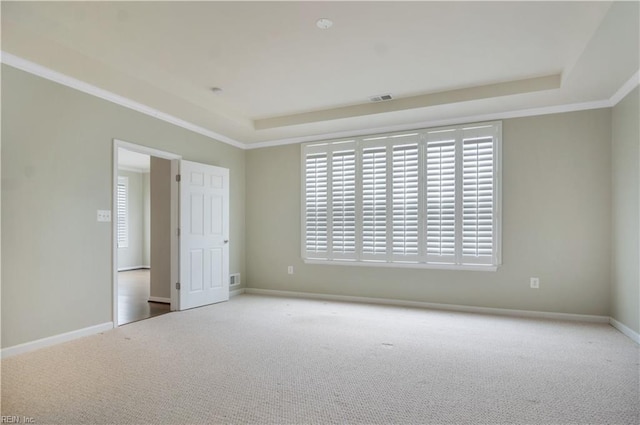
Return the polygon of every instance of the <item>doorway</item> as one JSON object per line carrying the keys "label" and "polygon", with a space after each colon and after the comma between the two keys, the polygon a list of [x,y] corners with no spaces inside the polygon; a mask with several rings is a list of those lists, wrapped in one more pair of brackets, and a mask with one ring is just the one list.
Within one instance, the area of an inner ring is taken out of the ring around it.
{"label": "doorway", "polygon": [[113,245],[113,315],[114,325],[118,326],[163,314],[176,309],[171,282],[177,281],[177,237],[171,229],[177,229],[177,183],[171,179],[176,173],[180,156],[116,140],[114,144]]}
{"label": "doorway", "polygon": [[170,312],[170,302],[152,300],[150,294],[150,269],[141,268],[139,269],[122,271],[118,271],[118,325],[122,325],[145,319]]}

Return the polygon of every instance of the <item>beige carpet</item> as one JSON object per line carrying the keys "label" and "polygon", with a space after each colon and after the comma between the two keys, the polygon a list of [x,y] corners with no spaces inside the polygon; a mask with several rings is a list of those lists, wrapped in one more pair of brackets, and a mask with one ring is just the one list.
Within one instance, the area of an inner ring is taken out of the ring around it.
{"label": "beige carpet", "polygon": [[550,423],[639,424],[639,346],[608,325],[514,318],[357,304],[243,295],[222,304],[161,316],[121,327],[112,331],[2,361],[2,415],[32,416],[36,423],[84,424],[183,423],[418,423]]}

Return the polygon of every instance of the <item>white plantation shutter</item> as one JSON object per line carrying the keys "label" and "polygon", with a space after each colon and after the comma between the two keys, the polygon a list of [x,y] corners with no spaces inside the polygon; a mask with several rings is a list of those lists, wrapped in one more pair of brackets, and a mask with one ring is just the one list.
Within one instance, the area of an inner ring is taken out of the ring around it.
{"label": "white plantation shutter", "polygon": [[380,146],[363,148],[362,153],[362,258],[368,258],[373,259],[386,257],[387,253],[387,149],[385,145]]}
{"label": "white plantation shutter", "polygon": [[426,252],[428,261],[448,263],[455,263],[456,217],[456,172],[456,148],[454,131],[447,131],[428,134],[426,144],[426,158],[425,162],[426,180]]}
{"label": "white plantation shutter", "polygon": [[494,252],[494,170],[494,141],[492,137],[484,137],[480,138],[463,138],[463,169],[462,173],[463,181],[462,188],[463,192],[462,201],[463,206],[462,221],[463,228],[462,237],[462,255],[464,263],[492,263]]}
{"label": "white plantation shutter", "polygon": [[326,258],[328,250],[327,240],[328,240],[327,228],[328,218],[328,157],[327,153],[318,153],[312,152],[305,157],[304,201],[305,205],[304,218],[305,251],[308,258]]}
{"label": "white plantation shutter", "polygon": [[128,229],[128,181],[127,177],[118,176],[117,193],[117,242],[118,248],[126,248],[129,246]]}
{"label": "white plantation shutter", "polygon": [[407,260],[416,259],[418,255],[419,209],[418,143],[393,146],[392,167],[392,207],[391,211],[392,229],[392,251],[395,259]]}
{"label": "white plantation shutter", "polygon": [[355,258],[355,229],[356,225],[355,210],[356,193],[355,170],[355,150],[351,149],[348,150],[332,152],[331,163],[331,243],[333,258]]}
{"label": "white plantation shutter", "polygon": [[308,260],[353,262],[357,264],[390,263],[429,267],[492,270],[500,263],[500,169],[501,123],[487,123],[369,137],[344,141],[308,143],[302,147],[303,185],[303,257]]}

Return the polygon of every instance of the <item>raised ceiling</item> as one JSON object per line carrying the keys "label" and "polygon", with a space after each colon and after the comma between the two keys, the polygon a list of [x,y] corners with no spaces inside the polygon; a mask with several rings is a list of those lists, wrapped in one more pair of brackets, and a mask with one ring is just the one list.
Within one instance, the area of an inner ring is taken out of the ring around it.
{"label": "raised ceiling", "polygon": [[[105,90],[248,146],[258,146],[273,142],[311,140],[339,134],[361,133],[380,129],[401,128],[529,109],[592,103],[608,99],[638,71],[638,3],[598,2],[96,2],[2,2],[2,51]],[[392,93],[394,100],[370,103],[369,96]],[[334,25],[322,31],[314,23],[320,18],[330,18]],[[214,94],[211,87],[222,87],[222,93]]]}

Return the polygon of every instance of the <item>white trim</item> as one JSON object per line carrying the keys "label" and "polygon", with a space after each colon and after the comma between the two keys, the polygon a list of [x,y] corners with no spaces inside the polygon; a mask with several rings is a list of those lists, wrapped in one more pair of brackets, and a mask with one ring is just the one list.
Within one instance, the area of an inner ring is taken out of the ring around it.
{"label": "white trim", "polygon": [[149,296],[148,301],[149,302],[154,302],[158,303],[171,304],[171,300],[170,298],[162,297]]}
{"label": "white trim", "polygon": [[0,52],[2,62],[10,66],[75,89],[133,110],[194,132],[218,141],[243,149],[246,148],[244,144],[226,136],[191,123],[184,120],[111,92],[43,66],[19,57],[3,51]]}
{"label": "white trim", "polygon": [[118,303],[119,299],[118,278],[118,261],[117,222],[117,195],[118,171],[118,144],[115,140],[112,154],[113,158],[112,167],[112,211],[114,211],[114,217],[112,217],[112,266],[112,320],[114,327],[118,327]]}
{"label": "white trim", "polygon": [[251,288],[246,288],[244,293],[251,294],[299,298],[320,299],[325,300],[362,303],[424,308],[429,309],[472,313],[489,314],[505,316],[537,318],[559,320],[565,320],[598,323],[609,323],[609,316],[588,315],[564,313],[508,309],[470,306],[410,301],[393,299],[338,295],[263,289]]}
{"label": "white trim", "polygon": [[615,94],[609,99],[610,105],[612,107],[616,105],[630,93],[634,88],[640,84],[640,70],[638,70],[626,83],[621,86]]}
{"label": "white trim", "polygon": [[88,327],[48,337],[25,343],[2,349],[1,352],[1,358],[6,358],[24,353],[70,341],[80,338],[104,332],[114,328],[113,322],[106,322],[101,324]]}
{"label": "white trim", "polygon": [[[180,257],[180,239],[178,234],[180,223],[180,213],[181,209],[179,196],[180,184],[172,177],[170,189],[171,208],[170,215],[171,226],[170,249],[170,293],[171,301],[170,310],[175,311],[179,310],[180,292],[176,287],[176,283],[180,281]],[[171,176],[176,176],[180,174],[180,167],[181,159],[172,159],[170,165]]]}
{"label": "white trim", "polygon": [[439,120],[426,121],[410,124],[379,127],[281,139],[252,143],[244,143],[208,129],[204,128],[132,100],[92,85],[6,52],[0,50],[0,61],[10,66],[69,87],[153,117],[213,139],[241,149],[254,149],[337,138],[358,136],[373,133],[381,133],[411,130],[419,128],[461,124],[470,122],[508,119],[603,108],[614,106],[639,84],[640,74],[640,69],[608,99],[579,103],[558,105],[481,115],[477,115]]}
{"label": "white trim", "polygon": [[611,317],[609,321],[610,325],[638,344],[640,344],[640,334],[636,332],[622,323]]}
{"label": "white trim", "polygon": [[121,148],[143,154],[157,157],[170,160],[177,159],[181,159],[182,156],[171,152],[165,151],[160,150],[142,145],[140,145],[122,140],[118,139],[113,139],[116,148]]}
{"label": "white trim", "polygon": [[150,266],[146,265],[137,265],[139,266],[134,266],[118,268],[118,272],[130,271],[133,270],[146,269],[150,269]]}
{"label": "white trim", "polygon": [[119,165],[118,168],[119,171],[125,171],[132,172],[140,174],[147,174],[151,171],[150,170],[145,168],[140,168],[128,166]]}
{"label": "white trim", "polygon": [[399,268],[428,269],[455,270],[480,271],[489,271],[493,272],[497,271],[498,266],[487,266],[471,264],[464,264],[460,265],[452,264],[446,264],[399,262],[373,261],[360,261],[309,259],[303,259],[305,264],[344,266],[376,267]]}
{"label": "white trim", "polygon": [[229,296],[230,298],[233,297],[243,294],[247,291],[246,290],[245,288],[239,288],[241,289],[232,290],[229,292]]}
{"label": "white trim", "polygon": [[[501,315],[506,316],[539,318],[559,320],[566,320],[596,323],[607,323],[640,345],[640,335],[620,322],[612,318],[604,316],[586,315],[503,309],[443,304],[375,298],[324,294],[250,288],[242,288],[230,292],[230,297],[234,297],[245,293],[249,294],[298,298],[319,299],[335,301],[340,301],[425,308],[439,310]],[[107,331],[114,328],[113,321],[100,324],[53,336],[44,338],[2,349],[0,355],[2,359],[25,353]],[[170,300],[166,298],[157,298],[164,300]]]}

